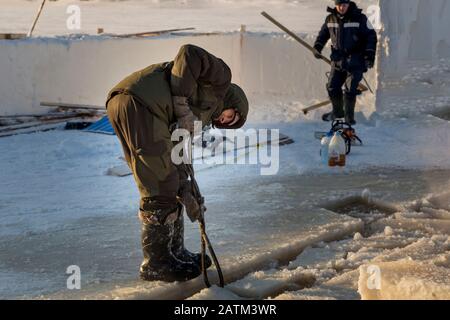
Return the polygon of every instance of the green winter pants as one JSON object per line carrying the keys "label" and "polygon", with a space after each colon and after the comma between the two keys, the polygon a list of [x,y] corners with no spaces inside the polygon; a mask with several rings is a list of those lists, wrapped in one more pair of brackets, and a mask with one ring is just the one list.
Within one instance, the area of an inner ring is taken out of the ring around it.
{"label": "green winter pants", "polygon": [[177,194],[179,187],[179,174],[177,169],[171,160],[172,142],[168,124],[163,121],[151,113],[150,109],[138,102],[133,96],[126,94],[118,94],[109,101],[107,107],[107,115],[122,146],[126,161],[132,172],[141,196],[141,201],[145,198],[167,202],[175,203]]}

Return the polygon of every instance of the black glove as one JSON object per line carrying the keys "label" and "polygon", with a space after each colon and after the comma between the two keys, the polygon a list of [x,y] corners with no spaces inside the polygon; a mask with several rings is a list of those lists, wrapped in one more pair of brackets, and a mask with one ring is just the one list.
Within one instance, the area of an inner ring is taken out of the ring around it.
{"label": "black glove", "polygon": [[365,67],[368,69],[370,69],[374,67],[375,58],[375,54],[372,52],[367,52],[365,55],[364,59],[365,63]]}
{"label": "black glove", "polygon": [[322,59],[321,51],[323,51],[320,48],[316,47],[314,47],[314,49],[313,53],[316,59]]}
{"label": "black glove", "polygon": [[192,223],[199,219],[202,215],[201,209],[203,209],[203,213],[206,209],[203,204],[199,204],[195,196],[194,198],[191,181],[185,180],[180,183],[181,184],[179,192],[180,202],[184,205],[187,215],[190,219]]}

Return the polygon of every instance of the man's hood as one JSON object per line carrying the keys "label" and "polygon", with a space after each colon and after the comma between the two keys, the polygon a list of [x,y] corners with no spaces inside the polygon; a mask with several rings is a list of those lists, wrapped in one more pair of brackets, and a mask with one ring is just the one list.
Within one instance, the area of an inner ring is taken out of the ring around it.
{"label": "man's hood", "polygon": [[232,126],[222,125],[219,123],[213,122],[214,126],[220,129],[238,129],[242,127],[246,122],[249,110],[249,104],[246,96],[244,91],[237,85],[233,83],[231,83],[227,92],[224,98],[224,106],[223,110],[229,109],[233,109],[238,112],[240,117],[238,121],[234,124]]}

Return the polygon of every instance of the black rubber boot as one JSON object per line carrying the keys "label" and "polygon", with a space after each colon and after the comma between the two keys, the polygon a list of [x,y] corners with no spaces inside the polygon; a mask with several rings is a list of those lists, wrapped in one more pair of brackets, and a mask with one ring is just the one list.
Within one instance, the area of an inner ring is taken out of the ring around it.
{"label": "black rubber boot", "polygon": [[[183,261],[192,262],[196,264],[201,270],[201,254],[199,253],[195,254],[186,249],[184,245],[184,217],[182,211],[182,207],[180,207],[180,214],[179,218],[174,223],[174,234],[172,242],[172,251],[176,257]],[[208,268],[213,264],[210,258],[207,254],[205,260],[206,268]]]}
{"label": "black rubber boot", "polygon": [[356,97],[352,96],[348,96],[346,95],[344,99],[345,119],[346,122],[352,126],[356,124],[356,122],[354,118],[354,113],[356,101]]}
{"label": "black rubber boot", "polygon": [[333,121],[336,119],[340,118],[344,118],[344,105],[343,96],[333,96],[335,97],[330,97],[331,103],[332,101],[333,110],[332,112],[326,113],[322,116],[322,120],[328,122]]}
{"label": "black rubber boot", "polygon": [[[140,267],[140,278],[147,281],[163,281],[167,282],[182,281],[186,281],[198,277],[201,273],[201,269],[197,264],[192,261],[184,261],[174,255],[172,249],[175,232],[175,222],[170,219],[164,224],[159,223],[155,217],[159,216],[158,212],[144,212],[140,211],[140,218],[142,223],[141,234],[141,242],[143,250],[144,260]],[[178,215],[178,211],[174,210],[174,216]]]}

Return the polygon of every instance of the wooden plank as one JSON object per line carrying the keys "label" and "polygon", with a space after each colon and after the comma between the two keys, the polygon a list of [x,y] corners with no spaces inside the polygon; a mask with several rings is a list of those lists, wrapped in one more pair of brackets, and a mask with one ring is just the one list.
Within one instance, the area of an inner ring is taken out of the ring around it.
{"label": "wooden plank", "polygon": [[43,115],[41,114],[19,114],[15,115],[0,115],[0,119],[7,119],[22,118],[39,117]]}
{"label": "wooden plank", "polygon": [[[190,36],[195,37],[203,36],[207,36],[220,35],[224,33],[219,32],[199,32],[201,33],[196,33],[190,34]],[[184,34],[180,33],[179,33],[173,32],[175,33],[171,33],[171,35],[176,36],[184,36]]]}
{"label": "wooden plank", "polygon": [[6,119],[19,120],[23,118],[37,118],[42,120],[49,119],[55,119],[67,117],[80,116],[97,116],[96,111],[85,110],[83,109],[84,110],[79,112],[73,111],[69,112],[65,111],[59,112],[51,112],[43,114],[28,114],[8,115],[0,116],[0,119]]}
{"label": "wooden plank", "polygon": [[183,28],[173,29],[163,30],[151,31],[136,33],[124,34],[116,35],[113,36],[117,37],[123,37],[123,38],[139,36],[154,36],[161,35],[161,34],[174,32],[181,31],[195,30],[195,28],[190,27],[188,28]]}
{"label": "wooden plank", "polygon": [[103,106],[89,105],[85,104],[79,105],[81,104],[76,104],[57,102],[42,102],[41,101],[40,106],[45,107],[57,107],[65,109],[83,109],[94,110],[105,111],[105,107]]}
{"label": "wooden plank", "polygon": [[73,120],[78,120],[84,116],[78,116],[76,117],[69,117],[57,119],[44,120],[40,121],[35,121],[19,124],[1,127],[0,128],[0,133],[9,132],[20,129],[35,127],[43,125],[51,124],[62,123]]}
{"label": "wooden plank", "polygon": [[15,40],[24,38],[28,35],[25,34],[19,33],[0,33],[0,39],[5,40]]}

